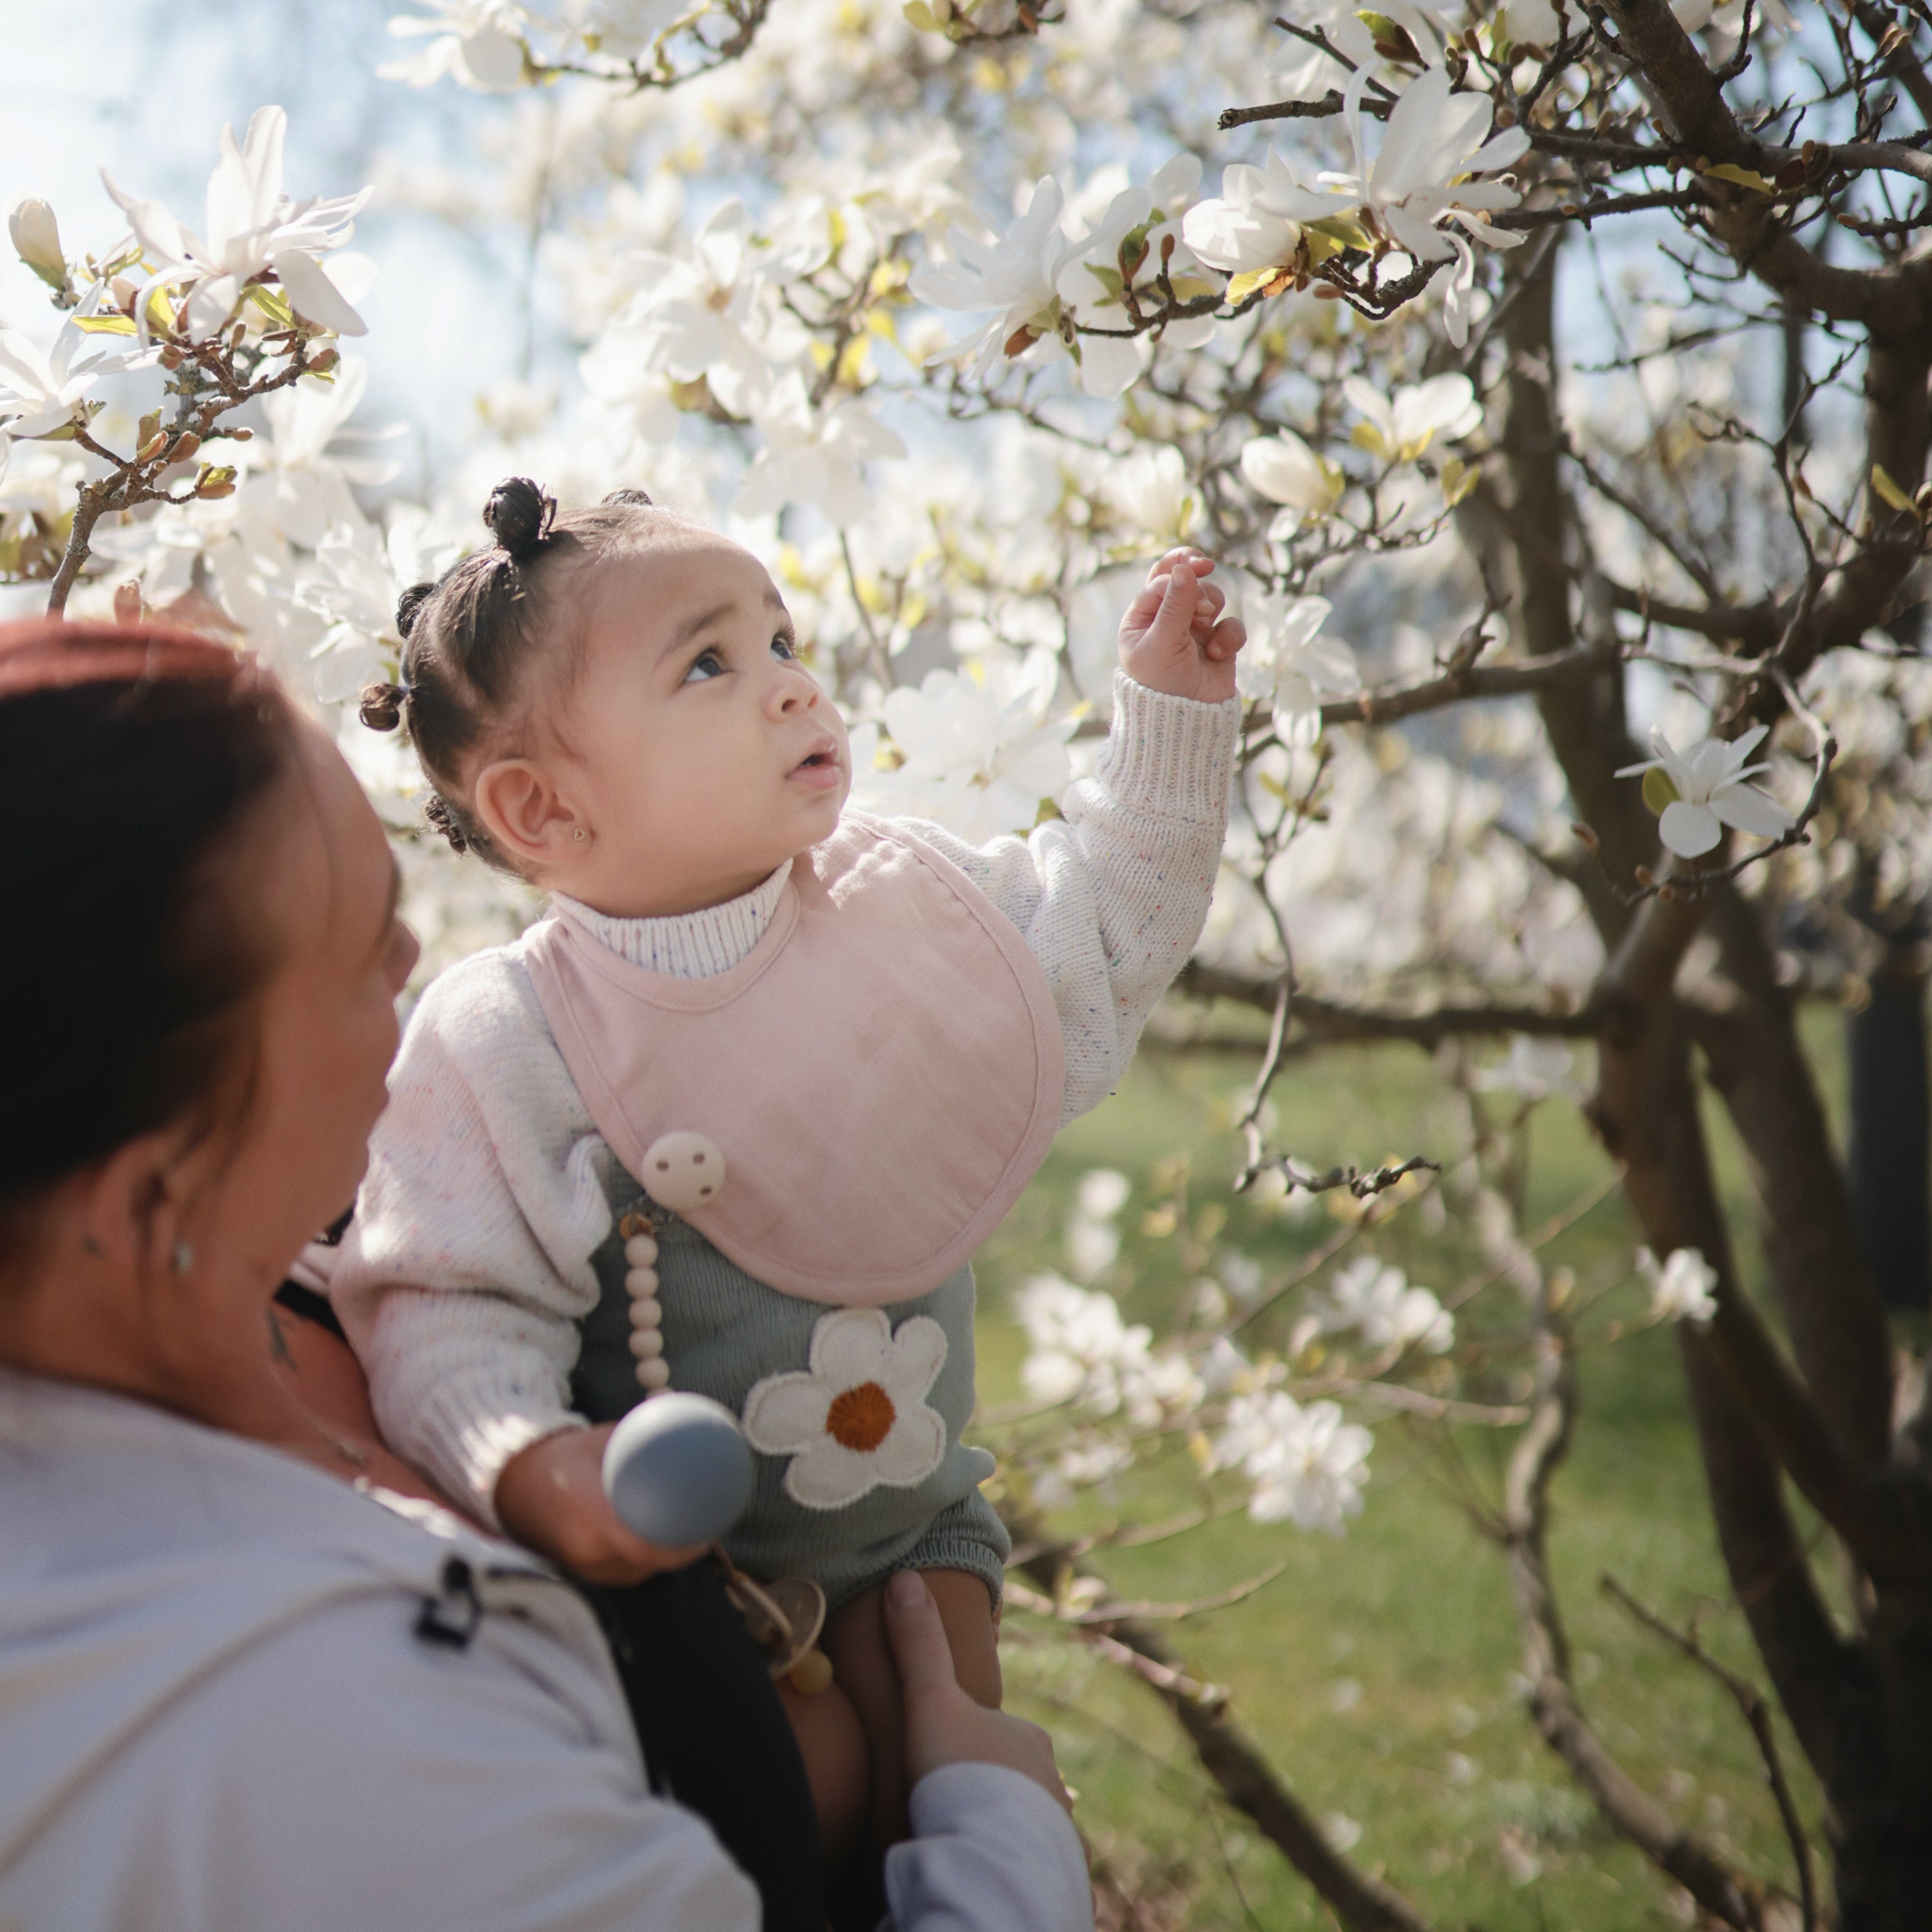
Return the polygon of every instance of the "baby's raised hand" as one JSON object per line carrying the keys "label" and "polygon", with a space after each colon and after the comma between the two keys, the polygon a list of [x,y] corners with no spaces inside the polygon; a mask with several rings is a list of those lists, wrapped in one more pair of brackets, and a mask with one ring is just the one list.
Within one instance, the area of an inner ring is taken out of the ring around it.
{"label": "baby's raised hand", "polygon": [[1206,578],[1216,568],[1214,560],[1191,547],[1171,550],[1151,566],[1146,584],[1122,617],[1118,640],[1120,662],[1127,675],[1149,688],[1204,702],[1221,702],[1235,693],[1235,657],[1246,640],[1246,629],[1239,618],[1224,616],[1226,593]]}
{"label": "baby's raised hand", "polygon": [[566,1430],[532,1443],[512,1457],[499,1476],[494,1499],[502,1524],[517,1540],[553,1559],[586,1582],[609,1586],[632,1584],[660,1571],[681,1568],[704,1553],[701,1547],[667,1549],[644,1541],[617,1517],[602,1487],[602,1462],[612,1426],[605,1425],[584,1430]]}

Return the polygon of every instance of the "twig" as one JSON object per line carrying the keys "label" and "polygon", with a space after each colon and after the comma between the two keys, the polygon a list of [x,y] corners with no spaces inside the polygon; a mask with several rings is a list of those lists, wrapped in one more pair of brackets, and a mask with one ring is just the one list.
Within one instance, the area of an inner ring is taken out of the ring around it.
{"label": "twig", "polygon": [[1605,1572],[1600,1579],[1600,1588],[1640,1622],[1713,1676],[1733,1698],[1751,1731],[1792,1853],[1799,1888],[1803,1932],[1815,1932],[1819,1922],[1812,1850],[1784,1770],[1769,1702],[1754,1684],[1732,1671],[1703,1648],[1694,1627],[1681,1631],[1642,1604],[1613,1576]]}

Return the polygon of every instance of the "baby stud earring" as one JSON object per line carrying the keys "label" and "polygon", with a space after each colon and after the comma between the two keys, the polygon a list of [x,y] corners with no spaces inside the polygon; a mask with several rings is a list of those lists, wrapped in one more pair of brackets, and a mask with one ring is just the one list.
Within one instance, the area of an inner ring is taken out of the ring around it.
{"label": "baby stud earring", "polygon": [[574,842],[584,842],[587,837],[587,832],[586,828],[580,825],[574,828],[572,834]]}
{"label": "baby stud earring", "polygon": [[194,1264],[193,1249],[185,1240],[176,1242],[171,1258],[172,1271],[179,1275],[184,1275],[189,1272]]}

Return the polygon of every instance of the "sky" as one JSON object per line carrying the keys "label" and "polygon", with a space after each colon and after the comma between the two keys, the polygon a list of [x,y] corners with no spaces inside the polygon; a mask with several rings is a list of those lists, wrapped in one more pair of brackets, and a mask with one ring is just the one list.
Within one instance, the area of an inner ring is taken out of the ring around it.
{"label": "sky", "polygon": [[[0,0],[0,44],[7,46],[8,79],[0,101],[0,203],[38,194],[54,206],[69,254],[106,249],[125,231],[125,220],[100,184],[103,166],[127,191],[161,197],[188,226],[199,229],[220,127],[231,122],[239,134],[255,107],[274,103],[288,110],[287,188],[296,197],[352,192],[376,175],[380,157],[459,154],[502,103],[446,86],[424,92],[376,78],[376,68],[401,49],[385,32],[398,0],[328,0],[328,5],[218,0]],[[362,308],[370,332],[353,347],[370,362],[373,380],[362,420],[410,422],[417,446],[410,467],[420,473],[422,442],[446,454],[470,441],[476,393],[517,370],[523,353],[522,322],[490,293],[502,285],[493,250],[517,246],[508,235],[470,245],[441,226],[378,198],[358,223],[353,247],[375,257],[382,272]],[[56,323],[43,287],[8,251],[0,269],[0,323],[46,340]]]}

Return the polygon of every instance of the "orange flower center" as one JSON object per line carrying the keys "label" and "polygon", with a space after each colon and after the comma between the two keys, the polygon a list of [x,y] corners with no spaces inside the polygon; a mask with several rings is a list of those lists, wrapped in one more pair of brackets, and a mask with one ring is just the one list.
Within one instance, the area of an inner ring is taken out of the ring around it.
{"label": "orange flower center", "polygon": [[875,1382],[868,1382],[843,1391],[832,1401],[827,1416],[826,1430],[842,1446],[859,1453],[871,1453],[885,1439],[896,1418],[896,1408],[888,1393]]}

